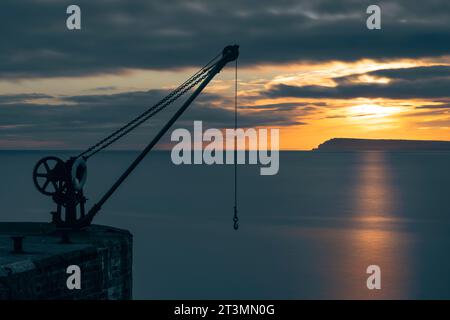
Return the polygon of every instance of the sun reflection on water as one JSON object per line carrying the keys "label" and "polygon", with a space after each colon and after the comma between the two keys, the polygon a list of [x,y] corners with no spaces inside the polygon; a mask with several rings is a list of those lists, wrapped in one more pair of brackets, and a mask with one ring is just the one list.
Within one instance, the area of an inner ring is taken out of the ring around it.
{"label": "sun reflection on water", "polygon": [[[342,263],[345,269],[344,276],[339,286],[343,290],[338,294],[343,298],[354,298],[361,299],[380,298],[384,299],[407,298],[409,273],[408,269],[409,261],[408,253],[406,249],[407,235],[396,227],[398,220],[395,216],[396,204],[398,197],[397,191],[392,182],[392,174],[386,158],[388,154],[381,152],[366,152],[361,155],[361,164],[358,170],[357,184],[354,193],[354,204],[355,208],[354,219],[356,226],[347,231]],[[365,269],[370,265],[378,265],[381,269],[381,290],[368,290],[366,286],[366,280],[368,276]]]}

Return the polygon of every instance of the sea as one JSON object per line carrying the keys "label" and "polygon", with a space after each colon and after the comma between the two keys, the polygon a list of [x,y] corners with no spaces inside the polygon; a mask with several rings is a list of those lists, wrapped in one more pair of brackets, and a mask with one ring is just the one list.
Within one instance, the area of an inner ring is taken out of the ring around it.
{"label": "sea", "polygon": [[[95,224],[104,224],[129,230],[134,235],[133,286],[133,299],[450,299],[450,152],[281,152],[279,173],[272,176],[260,176],[260,165],[239,165],[237,174],[239,230],[233,230],[234,174],[233,165],[173,165],[169,152],[157,151],[150,153],[107,202],[94,220]],[[37,192],[32,181],[32,169],[41,157],[52,155],[67,159],[77,152],[59,151],[0,151],[0,221],[50,221],[50,211],[55,210],[51,198]],[[101,197],[139,153],[130,151],[108,151],[90,158],[88,162],[88,176],[85,188],[88,209]],[[367,288],[368,267],[373,265],[380,267],[381,289]]]}

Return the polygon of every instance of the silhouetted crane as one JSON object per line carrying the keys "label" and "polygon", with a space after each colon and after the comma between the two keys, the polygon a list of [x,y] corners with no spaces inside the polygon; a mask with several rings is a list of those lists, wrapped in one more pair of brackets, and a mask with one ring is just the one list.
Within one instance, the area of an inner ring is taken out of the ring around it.
{"label": "silhouetted crane", "polygon": [[[50,156],[40,159],[35,166],[33,172],[33,181],[38,190],[45,195],[51,196],[57,207],[52,213],[52,222],[60,229],[78,229],[88,226],[104,204],[176,121],[209,83],[223,68],[226,64],[237,59],[239,55],[239,45],[231,45],[224,48],[222,53],[218,55],[187,80],[161,100],[143,113],[80,154],[65,161],[57,157]],[[196,88],[177,111],[102,197],[87,213],[85,209],[86,198],[83,193],[83,189],[87,176],[87,167],[86,163],[89,158],[118,140],[133,130],[147,120],[174,102],[195,87]],[[234,217],[235,229],[237,229],[237,211],[235,202]]]}

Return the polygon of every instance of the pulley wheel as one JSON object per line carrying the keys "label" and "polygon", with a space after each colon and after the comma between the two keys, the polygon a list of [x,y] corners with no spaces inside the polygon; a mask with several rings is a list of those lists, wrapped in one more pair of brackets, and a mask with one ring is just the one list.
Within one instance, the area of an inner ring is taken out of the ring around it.
{"label": "pulley wheel", "polygon": [[67,174],[65,164],[62,160],[57,157],[52,156],[48,156],[43,158],[38,161],[33,170],[33,181],[37,189],[42,193],[50,196],[63,191],[67,184]]}

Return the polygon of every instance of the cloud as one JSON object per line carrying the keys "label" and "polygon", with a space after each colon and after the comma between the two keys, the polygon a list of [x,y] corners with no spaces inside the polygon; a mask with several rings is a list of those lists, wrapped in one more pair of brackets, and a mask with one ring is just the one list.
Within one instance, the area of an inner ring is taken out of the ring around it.
{"label": "cloud", "polygon": [[293,103],[276,103],[257,105],[247,105],[239,106],[240,109],[263,110],[267,109],[271,110],[282,111],[292,111],[292,110],[301,108],[304,111],[309,111],[314,110],[318,107],[323,107],[327,105],[325,102],[318,102],[314,103],[308,102],[295,102]]}
{"label": "cloud", "polygon": [[[49,97],[60,103],[56,104],[41,103],[37,102],[31,103],[26,102],[29,97],[42,96],[35,94],[18,96],[0,96],[0,101],[10,101],[6,104],[0,104],[0,133],[2,146],[8,141],[53,141],[54,145],[63,146],[69,149],[84,149],[122,126],[144,111],[168,93],[163,90],[151,90],[109,94],[84,95],[61,97]],[[234,124],[234,110],[226,108],[233,103],[213,94],[204,94],[199,97],[180,119],[174,128],[179,127],[191,128],[194,120],[203,120],[205,128],[232,128]],[[256,112],[240,110],[239,117],[239,127],[275,126],[274,127],[305,124],[295,119],[296,111],[283,113],[268,109]],[[136,148],[148,142],[162,127],[180,105],[181,101],[176,105],[170,106],[155,117],[146,122],[115,146],[124,148]],[[163,142],[168,140],[167,136]]]}
{"label": "cloud", "polygon": [[448,117],[444,119],[434,120],[424,121],[420,121],[416,123],[419,125],[429,127],[439,127],[450,128],[450,118]]}
{"label": "cloud", "polygon": [[94,92],[99,92],[110,91],[118,89],[118,87],[116,86],[99,86],[101,87],[96,87],[92,89],[87,90],[89,91]]}
{"label": "cloud", "polygon": [[417,106],[416,109],[450,109],[450,103],[442,103],[440,104],[425,105]]}
{"label": "cloud", "polygon": [[450,77],[450,66],[444,65],[435,65],[429,66],[408,68],[388,69],[384,69],[371,72],[366,74],[379,77],[385,77],[396,80],[413,80],[411,81],[421,80],[429,78],[433,79]]}
{"label": "cloud", "polygon": [[0,95],[0,105],[15,103],[20,102],[24,102],[28,100],[39,99],[52,98],[52,97],[48,95],[35,93],[30,93],[32,94],[14,94]]}
{"label": "cloud", "polygon": [[65,24],[66,12],[69,1],[3,0],[0,15],[0,28],[2,32],[2,40],[0,44],[0,77],[5,78],[17,78],[63,76],[81,76],[89,74],[118,73],[128,68],[147,69],[183,68],[189,66],[199,66],[228,44],[237,43],[241,45],[241,65],[254,65],[266,63],[288,63],[294,61],[356,60],[363,58],[387,58],[435,56],[448,55],[450,51],[450,6],[447,0],[438,0],[425,2],[405,0],[380,4],[382,9],[382,30],[370,31],[366,28],[366,8],[372,1],[293,0],[287,1],[251,0],[177,1],[121,1],[81,0],[77,1],[82,13],[82,29],[78,31],[68,31]]}
{"label": "cloud", "polygon": [[[285,97],[308,98],[346,99],[363,97],[368,98],[384,98],[401,99],[420,98],[433,99],[446,98],[450,96],[449,90],[450,84],[450,67],[446,66],[432,66],[428,67],[405,68],[380,70],[363,74],[357,74],[344,77],[334,78],[337,84],[337,87],[330,87],[313,85],[303,86],[296,86],[281,84],[274,86],[265,93],[266,96],[273,98]],[[374,83],[354,82],[353,80],[362,75],[381,76],[391,78],[390,83]]]}

